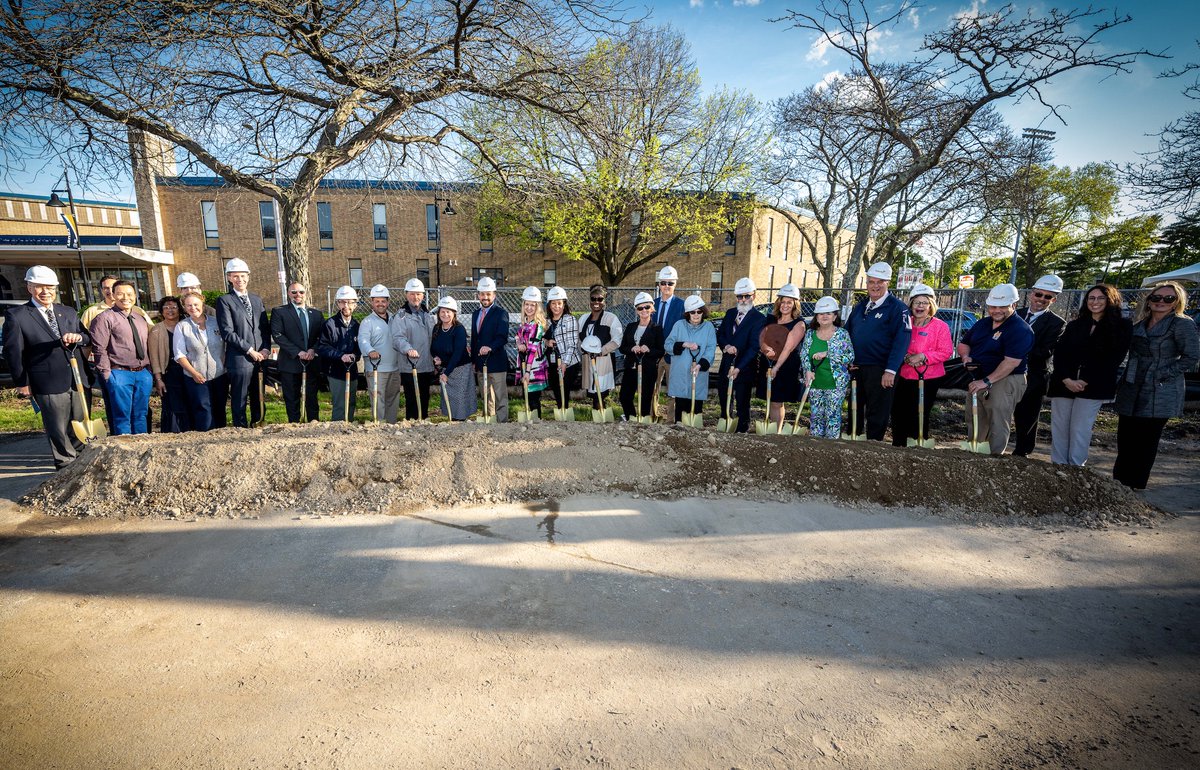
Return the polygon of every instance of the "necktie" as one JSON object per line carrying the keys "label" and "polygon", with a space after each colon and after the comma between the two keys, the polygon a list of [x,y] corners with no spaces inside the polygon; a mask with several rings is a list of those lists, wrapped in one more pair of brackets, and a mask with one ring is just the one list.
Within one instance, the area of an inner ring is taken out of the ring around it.
{"label": "necktie", "polygon": [[44,313],[53,335],[57,338],[61,338],[61,334],[52,305],[44,308]]}
{"label": "necktie", "polygon": [[251,303],[246,295],[238,295],[246,311],[247,317],[252,319],[253,315],[253,311]]}
{"label": "necktie", "polygon": [[139,360],[142,361],[146,359],[145,349],[133,317],[132,312],[127,316],[127,320],[130,325],[136,354]]}
{"label": "necktie", "polygon": [[477,326],[477,333],[481,330],[484,319],[489,308],[481,308],[479,316],[479,320]]}
{"label": "necktie", "polygon": [[296,310],[301,322],[301,325],[304,338],[304,346],[307,346],[309,338],[309,323],[307,313],[303,306],[295,306]]}
{"label": "necktie", "polygon": [[870,315],[876,307],[876,303],[872,301],[868,305],[866,309],[866,315]]}

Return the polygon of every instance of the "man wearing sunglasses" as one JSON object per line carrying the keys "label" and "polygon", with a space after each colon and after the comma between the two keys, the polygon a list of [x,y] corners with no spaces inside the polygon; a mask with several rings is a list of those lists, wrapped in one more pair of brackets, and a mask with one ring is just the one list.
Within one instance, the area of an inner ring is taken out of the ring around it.
{"label": "man wearing sunglasses", "polygon": [[[321,368],[316,348],[326,320],[320,310],[306,306],[307,288],[301,283],[292,283],[288,288],[289,303],[275,308],[270,315],[271,339],[279,349],[277,366],[289,424],[300,422],[302,417],[307,422],[317,420],[319,415],[318,384]],[[301,390],[304,390],[304,404],[301,403]]]}
{"label": "man wearing sunglasses", "polygon": [[1016,314],[1032,328],[1034,335],[1034,343],[1027,360],[1027,387],[1014,412],[1015,431],[1013,456],[1028,456],[1035,448],[1038,423],[1043,403],[1048,387],[1048,370],[1053,351],[1065,329],[1065,319],[1049,310],[1063,287],[1063,279],[1050,273],[1038,279],[1027,296],[1027,305]]}
{"label": "man wearing sunglasses", "polygon": [[[684,301],[674,296],[678,278],[677,269],[667,264],[657,273],[658,297],[655,301],[653,319],[663,330],[664,335],[670,334],[676,322],[684,318]],[[671,358],[669,353],[659,360],[654,388],[657,392],[668,375]],[[663,422],[673,422],[673,410],[668,409]]]}
{"label": "man wearing sunglasses", "polygon": [[756,381],[760,334],[767,321],[766,317],[754,307],[756,287],[752,280],[747,277],[736,281],[735,290],[736,306],[728,310],[717,331],[717,347],[722,353],[721,362],[717,381],[719,401],[723,419],[731,418],[725,411],[730,383],[732,379],[734,407],[737,415],[737,433],[747,433],[750,428],[750,403],[752,388]]}

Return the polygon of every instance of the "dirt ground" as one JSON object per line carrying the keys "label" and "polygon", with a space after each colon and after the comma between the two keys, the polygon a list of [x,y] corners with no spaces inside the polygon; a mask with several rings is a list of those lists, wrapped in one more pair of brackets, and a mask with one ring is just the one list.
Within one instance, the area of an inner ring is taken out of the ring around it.
{"label": "dirt ground", "polygon": [[55,477],[45,472],[44,439],[0,443],[0,578],[0,753],[12,767],[1129,767],[1195,767],[1200,761],[1200,516],[1195,515],[1196,442],[1189,432],[1169,435],[1151,488],[1143,497],[1117,487],[1101,472],[1112,456],[1098,434],[1095,470],[1054,468],[1045,462],[787,437],[719,436],[678,427],[550,425],[295,426],[197,436],[182,448],[173,436],[106,440]]}

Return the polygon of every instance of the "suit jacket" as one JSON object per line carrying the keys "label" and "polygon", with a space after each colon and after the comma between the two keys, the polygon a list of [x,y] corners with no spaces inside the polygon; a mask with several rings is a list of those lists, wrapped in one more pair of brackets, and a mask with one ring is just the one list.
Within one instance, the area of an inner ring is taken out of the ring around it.
{"label": "suit jacket", "polygon": [[737,350],[736,357],[722,356],[720,371],[722,375],[729,370],[730,366],[736,363],[737,368],[749,372],[750,376],[745,382],[752,382],[759,351],[760,334],[768,319],[758,310],[751,307],[740,325],[735,326],[737,307],[728,310],[717,331],[717,346],[720,351],[727,345],[733,345]]}
{"label": "suit jacket", "polygon": [[[44,314],[31,303],[8,309],[3,330],[3,351],[16,386],[29,386],[33,394],[48,395],[67,392],[75,388],[67,354],[61,340],[53,335]],[[80,376],[86,378],[85,359],[81,349],[90,344],[90,336],[82,327],[75,309],[59,304],[53,305],[60,333],[80,333],[84,340],[71,351],[79,365]]]}
{"label": "suit jacket", "polygon": [[[472,313],[470,330],[471,338],[472,362],[476,370],[481,371],[485,363],[490,374],[508,371],[508,360],[505,348],[508,338],[509,325],[508,312],[497,303],[493,303],[484,318],[482,329],[479,324],[480,308]],[[491,349],[488,356],[481,356],[479,350],[485,346]]]}
{"label": "suit jacket", "polygon": [[244,370],[253,368],[254,364],[247,356],[248,351],[269,348],[271,343],[271,329],[265,307],[260,297],[252,293],[248,294],[252,310],[251,317],[247,317],[244,306],[235,293],[230,292],[218,298],[216,305],[219,334],[226,344],[226,369]]}
{"label": "suit jacket", "polygon": [[297,310],[290,304],[273,308],[270,318],[271,338],[278,347],[278,370],[283,373],[299,374],[307,368],[310,374],[320,370],[321,364],[319,356],[314,358],[305,365],[298,357],[300,353],[311,349],[316,351],[325,322],[324,313],[314,308],[303,308],[308,318],[308,333],[306,338]]}
{"label": "suit jacket", "polygon": [[[644,368],[652,366],[656,368],[665,351],[665,334],[662,327],[651,321],[645,330],[639,344],[647,346],[650,350],[642,355],[642,364]],[[637,370],[638,358],[631,350],[635,345],[634,338],[639,325],[635,322],[624,326],[620,350],[624,356],[624,368],[629,371]]]}
{"label": "suit jacket", "polygon": [[[663,300],[661,296],[655,297],[653,322],[664,330],[664,334],[668,334],[674,327],[675,322],[683,319],[683,302],[684,298],[676,294],[672,299],[665,315],[662,310]],[[665,359],[670,360],[669,350]]]}
{"label": "suit jacket", "polygon": [[[1027,376],[1046,378],[1050,359],[1065,327],[1065,320],[1048,309],[1030,324],[1034,334],[1034,343],[1027,360]],[[1018,311],[1017,315],[1028,323],[1031,312],[1028,306]]]}

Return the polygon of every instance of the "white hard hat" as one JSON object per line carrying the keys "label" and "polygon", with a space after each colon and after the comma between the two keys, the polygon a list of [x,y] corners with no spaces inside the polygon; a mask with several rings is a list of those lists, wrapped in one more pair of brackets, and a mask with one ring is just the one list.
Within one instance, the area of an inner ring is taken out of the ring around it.
{"label": "white hard hat", "polygon": [[178,275],[176,284],[178,289],[198,287],[202,284],[201,283],[197,276],[189,272],[183,272]]}
{"label": "white hard hat", "polygon": [[537,287],[529,286],[523,291],[522,298],[522,302],[531,302],[540,303],[542,300],[542,293]]}
{"label": "white hard hat", "polygon": [[840,306],[837,300],[831,296],[823,296],[815,303],[814,313],[835,313],[839,311]]}
{"label": "white hard hat", "polygon": [[369,292],[369,298],[386,298],[390,299],[390,291],[384,284],[377,284],[372,286]]}
{"label": "white hard hat", "polygon": [[735,294],[744,294],[756,292],[756,287],[753,281],[750,278],[746,277],[737,281],[735,285]]}
{"label": "white hard hat", "polygon": [[580,346],[583,351],[588,353],[597,354],[601,352],[603,346],[599,338],[594,335],[589,335],[583,339]]}
{"label": "white hard hat", "polygon": [[477,292],[492,292],[496,291],[496,283],[494,279],[485,276],[485,277],[480,278],[476,286]]}
{"label": "white hard hat", "polygon": [[423,283],[417,278],[409,279],[405,285],[404,292],[415,292],[424,293],[426,289]]}
{"label": "white hard hat", "polygon": [[237,258],[229,260],[225,268],[225,273],[244,272],[249,273],[250,271],[246,262]]}
{"label": "white hard hat", "polygon": [[1057,294],[1062,292],[1064,286],[1064,282],[1059,276],[1052,274],[1048,274],[1041,277],[1034,283],[1033,288],[1053,292]]}
{"label": "white hard hat", "polygon": [[335,295],[335,300],[351,300],[358,301],[358,296],[354,288],[348,285],[344,285],[338,289]]}
{"label": "white hard hat", "polygon": [[793,284],[787,283],[778,290],[777,297],[788,297],[796,300],[800,300],[800,294],[797,287]]}
{"label": "white hard hat", "polygon": [[887,281],[891,281],[893,276],[892,266],[888,264],[880,262],[874,264],[869,267],[866,273],[868,277]]}
{"label": "white hard hat", "polygon": [[684,302],[684,310],[688,313],[704,308],[706,304],[703,298],[698,295],[691,295],[686,298]]}
{"label": "white hard hat", "polygon": [[991,289],[986,299],[985,304],[989,306],[998,307],[1013,305],[1018,301],[1019,296],[1017,288],[1013,284],[1005,283],[996,286]]}
{"label": "white hard hat", "polygon": [[437,305],[438,309],[445,308],[450,309],[457,314],[459,311],[459,306],[457,300],[451,296],[445,296],[440,299]]}
{"label": "white hard hat", "polygon": [[926,284],[918,283],[911,288],[909,295],[910,301],[917,296],[927,296],[932,298],[936,298],[935,290]]}
{"label": "white hard hat", "polygon": [[55,271],[47,267],[39,265],[36,265],[29,268],[25,275],[25,282],[43,285],[58,286],[59,280]]}
{"label": "white hard hat", "polygon": [[567,294],[566,290],[559,286],[554,286],[548,290],[546,297],[547,301],[563,300],[567,300]]}
{"label": "white hard hat", "polygon": [[641,305],[653,302],[653,298],[648,292],[640,292],[635,296],[634,303],[635,307]]}
{"label": "white hard hat", "polygon": [[674,281],[678,281],[678,273],[674,267],[667,265],[660,269],[657,274],[656,280],[662,281],[667,280]]}

